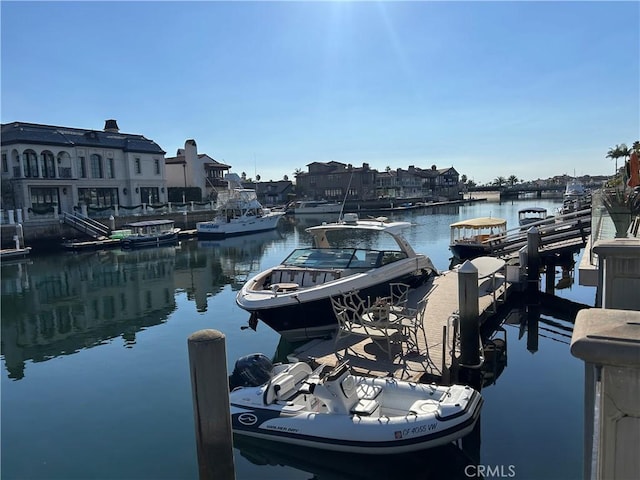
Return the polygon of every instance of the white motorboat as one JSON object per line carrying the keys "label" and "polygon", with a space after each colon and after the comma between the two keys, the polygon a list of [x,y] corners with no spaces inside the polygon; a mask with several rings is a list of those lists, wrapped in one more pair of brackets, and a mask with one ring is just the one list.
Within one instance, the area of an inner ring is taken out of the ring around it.
{"label": "white motorboat", "polygon": [[324,200],[302,200],[294,202],[293,210],[294,214],[298,215],[301,214],[329,214],[334,213],[338,216],[342,210],[342,204],[335,202],[331,202]]}
{"label": "white motorboat", "polygon": [[576,179],[572,179],[567,182],[563,198],[563,205],[558,210],[559,214],[564,215],[576,213],[580,214],[584,213],[583,211],[591,209],[591,193],[581,182]]}
{"label": "white motorboat", "polygon": [[[389,283],[400,282],[415,286],[421,285],[437,270],[427,255],[417,254],[401,234],[401,230],[411,226],[410,222],[390,222],[384,217],[371,220],[359,220],[357,214],[350,213],[338,222],[323,224],[305,229],[313,237],[313,246],[295,249],[283,262],[256,275],[247,281],[237,295],[236,301],[239,306],[252,314],[250,325],[260,320],[279,333],[289,342],[328,336],[337,329],[337,322],[331,306],[330,298],[356,289],[363,298],[370,297],[389,296]],[[353,247],[353,242],[367,241],[367,247]],[[380,244],[378,248],[369,248],[376,235]]]}
{"label": "white motorboat", "polygon": [[529,207],[518,210],[518,219],[521,229],[525,230],[533,226],[537,226],[552,223],[555,221],[554,217],[547,214],[547,209],[543,207]]}
{"label": "white motorboat", "polygon": [[228,189],[218,193],[216,213],[213,220],[204,222],[197,222],[196,227],[198,238],[234,236],[262,232],[276,229],[279,221],[286,214],[281,211],[271,211],[263,207],[258,200],[255,190],[242,188],[240,178],[235,174],[228,174],[225,178],[228,183]]}
{"label": "white motorboat", "polygon": [[244,386],[231,386],[230,401],[233,432],[237,434],[280,442],[329,450],[370,454],[392,454],[416,451],[448,444],[471,432],[479,416],[483,400],[479,392],[468,386],[460,385],[442,386],[404,381],[393,378],[372,378],[354,375],[345,362],[332,370],[326,366],[321,366],[314,371],[305,362],[277,365],[269,372],[270,362],[264,355],[255,354],[240,359],[230,380],[240,379]]}

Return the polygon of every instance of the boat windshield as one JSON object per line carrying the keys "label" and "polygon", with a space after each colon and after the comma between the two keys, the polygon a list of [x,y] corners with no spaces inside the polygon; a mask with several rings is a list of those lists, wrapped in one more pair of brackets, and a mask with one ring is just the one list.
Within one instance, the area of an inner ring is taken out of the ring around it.
{"label": "boat windshield", "polygon": [[352,268],[374,268],[406,258],[407,254],[405,252],[393,250],[380,250],[345,248],[302,248],[294,250],[282,263],[284,266],[298,267],[325,268],[347,269]]}

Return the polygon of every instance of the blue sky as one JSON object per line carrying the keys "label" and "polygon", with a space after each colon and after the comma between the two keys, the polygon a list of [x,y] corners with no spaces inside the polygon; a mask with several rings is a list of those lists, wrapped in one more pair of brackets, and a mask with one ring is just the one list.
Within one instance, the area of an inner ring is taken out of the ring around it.
{"label": "blue sky", "polygon": [[1,2],[1,121],[19,121],[102,130],[105,119],[117,119],[121,132],[141,134],[157,142],[172,157],[188,138],[196,141],[199,151],[232,166],[232,171],[276,181],[313,162],[337,161],[360,166],[368,162],[372,168],[452,167],[480,184],[512,175],[528,181],[563,174],[609,175],[614,173],[614,163],[605,157],[608,149],[622,142],[629,145],[640,138],[640,2],[203,2]]}

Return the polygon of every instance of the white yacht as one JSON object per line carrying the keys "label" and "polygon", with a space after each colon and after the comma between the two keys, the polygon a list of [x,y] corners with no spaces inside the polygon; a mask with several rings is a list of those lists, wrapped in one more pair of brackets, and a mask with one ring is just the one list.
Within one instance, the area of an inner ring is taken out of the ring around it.
{"label": "white yacht", "polygon": [[[239,306],[251,313],[250,325],[260,320],[290,341],[295,341],[327,336],[337,329],[337,323],[329,297],[357,289],[362,297],[388,296],[390,282],[401,282],[418,287],[437,271],[429,257],[415,252],[400,232],[412,225],[408,222],[391,222],[384,217],[371,220],[359,220],[357,214],[349,213],[340,221],[307,228],[313,239],[313,246],[295,249],[283,262],[256,275],[245,283],[237,295],[236,301]],[[369,246],[377,239],[380,244],[376,249]],[[354,246],[354,241],[363,242],[368,246]]]}
{"label": "white yacht", "polygon": [[228,189],[218,193],[217,208],[213,221],[197,222],[196,227],[198,238],[234,236],[274,230],[285,213],[281,211],[271,211],[263,207],[257,199],[256,190],[242,188],[240,178],[235,174],[228,174],[225,178],[228,183]]}

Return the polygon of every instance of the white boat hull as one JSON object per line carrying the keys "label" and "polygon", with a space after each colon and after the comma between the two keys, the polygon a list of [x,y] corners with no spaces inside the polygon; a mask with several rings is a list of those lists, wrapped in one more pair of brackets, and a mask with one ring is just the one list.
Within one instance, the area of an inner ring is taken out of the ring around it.
{"label": "white boat hull", "polygon": [[196,226],[197,234],[200,237],[213,237],[234,236],[262,232],[276,229],[279,221],[283,216],[284,212],[273,212],[261,217],[254,217],[247,219],[243,218],[239,219],[233,219],[229,222],[219,221],[197,222]]}
{"label": "white boat hull", "polygon": [[[393,454],[421,450],[447,444],[468,434],[474,427],[480,413],[482,398],[478,391],[466,386],[456,385],[446,387],[406,382],[391,378],[367,378],[353,375],[347,370],[329,382],[309,376],[305,379],[284,372],[274,376],[269,383],[258,387],[245,387],[232,391],[230,395],[233,433],[287,443],[336,451],[372,454]],[[287,377],[289,382],[299,379],[294,389],[282,395],[291,395],[286,399],[271,398],[271,390],[278,384],[285,390]]]}
{"label": "white boat hull", "polygon": [[[305,229],[313,236],[313,247],[295,249],[281,264],[257,274],[246,282],[236,296],[236,304],[251,313],[253,320],[258,319],[276,331],[289,342],[328,336],[337,329],[337,322],[330,303],[330,297],[356,290],[364,299],[389,296],[389,283],[400,282],[416,287],[422,284],[437,271],[429,258],[422,254],[417,254],[401,234],[401,230],[410,226],[409,222],[388,222],[385,217],[360,222],[355,214],[346,214],[342,220],[334,223],[326,223]],[[387,246],[355,248],[339,246],[332,241],[342,234],[354,236],[367,235],[383,235],[396,243],[395,248]]]}

